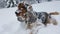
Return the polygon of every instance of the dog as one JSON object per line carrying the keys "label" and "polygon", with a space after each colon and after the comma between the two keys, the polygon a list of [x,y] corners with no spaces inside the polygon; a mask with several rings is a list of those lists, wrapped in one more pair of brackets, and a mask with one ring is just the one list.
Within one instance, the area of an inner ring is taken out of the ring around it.
{"label": "dog", "polygon": [[[52,23],[55,25],[57,25],[57,24],[56,20],[51,17],[51,15],[59,15],[59,13],[57,12],[53,12],[49,13],[45,12],[37,12],[33,11],[32,6],[28,4],[22,3],[21,2],[18,6],[18,9],[15,13],[17,17],[18,21],[23,22],[24,22],[26,26],[25,25],[26,29],[30,29],[31,30],[30,34],[33,34],[34,31],[35,33],[36,34],[37,29],[35,32],[35,29],[33,29],[41,25],[41,22],[44,26],[47,26],[48,22],[49,24]],[[38,19],[39,21],[40,23],[38,23]]]}

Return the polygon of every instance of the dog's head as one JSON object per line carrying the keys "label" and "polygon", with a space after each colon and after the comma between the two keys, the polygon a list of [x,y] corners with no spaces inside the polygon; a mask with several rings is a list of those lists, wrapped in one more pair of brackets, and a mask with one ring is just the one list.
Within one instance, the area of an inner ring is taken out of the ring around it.
{"label": "dog's head", "polygon": [[21,20],[25,20],[26,17],[25,14],[27,11],[26,7],[25,7],[24,3],[21,3],[18,5],[18,9],[15,13],[19,21]]}
{"label": "dog's head", "polygon": [[21,20],[25,20],[27,18],[26,13],[28,11],[33,7],[31,6],[30,5],[23,2],[24,3],[19,3],[18,5],[18,9],[15,13],[19,21],[21,18]]}

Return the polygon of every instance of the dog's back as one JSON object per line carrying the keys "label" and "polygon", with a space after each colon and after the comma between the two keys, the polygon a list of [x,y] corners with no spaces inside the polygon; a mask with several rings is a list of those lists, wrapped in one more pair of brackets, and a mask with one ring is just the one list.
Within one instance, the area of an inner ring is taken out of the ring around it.
{"label": "dog's back", "polygon": [[41,20],[44,25],[46,25],[48,18],[51,18],[51,15],[46,12],[34,12],[33,11],[34,15],[36,15],[37,18]]}

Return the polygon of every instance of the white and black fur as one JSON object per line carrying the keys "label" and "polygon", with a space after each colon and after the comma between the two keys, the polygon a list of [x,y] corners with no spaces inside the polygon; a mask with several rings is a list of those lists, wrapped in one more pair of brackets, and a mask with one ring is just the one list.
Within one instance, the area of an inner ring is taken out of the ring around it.
{"label": "white and black fur", "polygon": [[[26,8],[27,9],[27,12],[28,14],[25,14],[25,15],[29,15],[27,16],[28,17],[26,20],[20,16],[17,16],[18,17],[17,19],[18,19],[18,21],[23,22],[25,21],[29,23],[33,23],[36,22],[37,19],[40,19],[42,24],[43,23],[44,25],[46,25],[46,22],[48,18],[51,18],[51,15],[46,12],[35,12],[35,11],[33,11],[32,7],[31,9],[29,9],[30,6],[28,4],[25,5]],[[20,10],[18,10],[15,12],[15,15],[16,13],[19,13]],[[30,15],[30,16],[29,16]]]}
{"label": "white and black fur", "polygon": [[[48,19],[52,19],[51,15],[46,12],[37,12],[33,11],[33,8],[31,8],[29,9],[30,6],[27,4],[25,4],[25,6],[27,10],[26,14],[23,14],[28,17],[26,19],[20,16],[17,16],[17,20],[21,22],[24,22],[26,26],[25,27],[29,29],[31,29],[31,33],[30,34],[32,34],[34,31],[35,33],[35,34],[38,32],[36,31],[40,28],[36,29],[38,26],[39,25],[40,27],[40,23],[41,23],[46,26],[47,24]],[[19,13],[20,10],[18,10],[14,13],[16,14]],[[38,20],[40,20],[39,22],[38,24]]]}

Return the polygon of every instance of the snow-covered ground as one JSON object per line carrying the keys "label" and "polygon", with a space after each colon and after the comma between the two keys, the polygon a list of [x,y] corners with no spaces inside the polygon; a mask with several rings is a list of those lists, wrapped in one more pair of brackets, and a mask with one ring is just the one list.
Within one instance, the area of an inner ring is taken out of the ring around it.
{"label": "snow-covered ground", "polygon": [[[22,27],[21,28],[21,23],[18,21],[17,21],[15,13],[14,13],[17,8],[15,6],[14,8],[10,8],[0,9],[0,34],[28,34],[26,30]],[[38,12],[38,11],[42,12],[41,11],[49,12],[56,11],[60,12],[60,1],[56,1],[52,2],[47,2],[38,4],[34,4],[32,5],[34,10]],[[52,16],[57,20],[58,24],[59,25],[55,26],[51,24],[46,27],[39,29],[38,34],[60,34],[60,15],[55,15],[57,16]]]}

